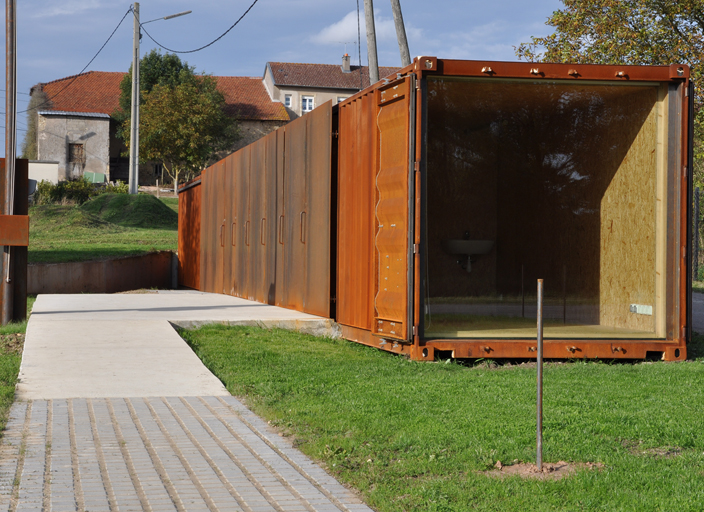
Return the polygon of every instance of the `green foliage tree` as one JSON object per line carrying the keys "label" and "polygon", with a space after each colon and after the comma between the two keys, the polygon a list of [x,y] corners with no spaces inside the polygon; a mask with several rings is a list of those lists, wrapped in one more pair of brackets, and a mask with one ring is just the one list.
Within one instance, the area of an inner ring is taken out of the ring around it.
{"label": "green foliage tree", "polygon": [[[204,168],[217,152],[229,149],[240,136],[236,120],[226,115],[224,111],[225,101],[223,95],[217,90],[215,78],[205,75],[199,75],[184,79],[177,84],[156,83],[150,91],[143,94],[144,103],[140,111],[140,158],[149,161],[162,161],[165,169],[176,185],[179,181],[179,176],[188,179]],[[129,130],[129,119],[123,124],[123,128]]]}
{"label": "green foliage tree", "polygon": [[22,158],[33,160],[38,159],[37,133],[38,129],[38,110],[44,108],[49,109],[49,101],[45,92],[38,86],[33,92],[30,99],[27,110],[27,130],[24,137],[21,148]]}
{"label": "green foliage tree", "polygon": [[696,88],[695,101],[695,156],[694,179],[700,187],[704,183],[704,111],[701,107],[704,96],[701,81],[704,56],[704,0],[562,0],[564,8],[553,12],[545,23],[556,30],[546,37],[532,37],[530,42],[521,44],[516,51],[519,58],[531,61],[614,64],[667,65],[674,63],[685,63],[691,66]]}
{"label": "green foliage tree", "polygon": [[[195,75],[193,67],[184,62],[175,54],[163,54],[154,48],[140,60],[140,106],[144,104],[144,95],[152,90],[155,85],[164,85],[172,87],[184,81],[192,79]],[[132,66],[120,83],[120,91],[119,106],[112,116],[118,123],[117,136],[127,144],[130,136],[131,102],[132,86]]]}

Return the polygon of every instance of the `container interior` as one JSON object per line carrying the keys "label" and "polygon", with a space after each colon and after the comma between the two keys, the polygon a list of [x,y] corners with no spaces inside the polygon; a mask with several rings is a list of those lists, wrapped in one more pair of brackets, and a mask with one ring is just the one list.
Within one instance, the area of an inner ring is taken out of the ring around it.
{"label": "container interior", "polygon": [[624,339],[663,338],[665,334],[666,238],[667,222],[666,87],[659,84],[476,79],[433,77],[427,83],[427,169],[423,194],[423,334],[425,338],[493,338],[522,339],[536,336],[536,279],[545,280],[544,337],[558,339],[581,338]]}

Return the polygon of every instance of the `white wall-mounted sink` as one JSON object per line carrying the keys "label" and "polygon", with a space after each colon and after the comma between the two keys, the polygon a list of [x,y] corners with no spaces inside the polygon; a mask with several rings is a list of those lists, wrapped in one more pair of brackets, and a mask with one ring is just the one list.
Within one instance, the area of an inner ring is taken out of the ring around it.
{"label": "white wall-mounted sink", "polygon": [[489,253],[493,247],[494,241],[490,240],[474,240],[452,239],[442,240],[442,248],[446,253],[454,255],[480,255]]}

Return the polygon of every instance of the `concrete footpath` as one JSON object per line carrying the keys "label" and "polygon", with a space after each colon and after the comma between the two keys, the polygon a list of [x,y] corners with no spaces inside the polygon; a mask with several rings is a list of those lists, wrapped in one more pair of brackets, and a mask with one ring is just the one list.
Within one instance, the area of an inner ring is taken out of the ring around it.
{"label": "concrete footpath", "polygon": [[173,325],[189,327],[211,322],[286,327],[319,334],[334,332],[330,320],[227,296],[181,291],[138,294],[98,295],[41,295],[37,300],[28,326],[17,394],[0,450],[0,510],[106,511],[111,510],[248,511],[370,511],[366,505],[228,393],[175,332]]}

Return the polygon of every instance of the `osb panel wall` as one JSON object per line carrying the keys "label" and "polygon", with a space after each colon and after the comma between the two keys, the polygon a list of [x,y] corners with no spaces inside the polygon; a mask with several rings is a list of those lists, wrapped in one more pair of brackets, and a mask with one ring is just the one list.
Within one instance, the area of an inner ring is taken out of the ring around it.
{"label": "osb panel wall", "polygon": [[642,109],[645,104],[654,105],[648,117],[641,127],[629,150],[607,188],[601,201],[600,286],[600,325],[655,332],[655,316],[630,312],[630,304],[652,306],[655,311],[656,222],[657,142],[657,89],[648,88],[641,94],[622,98],[623,105],[631,109]]}

